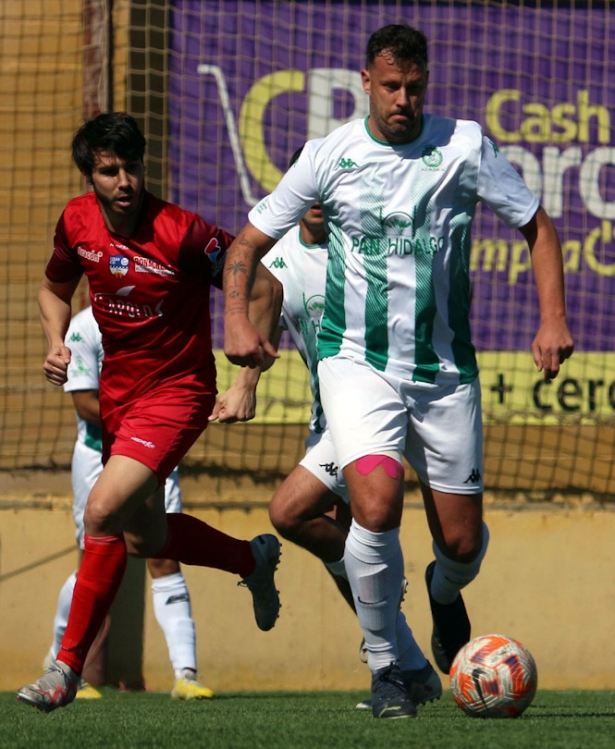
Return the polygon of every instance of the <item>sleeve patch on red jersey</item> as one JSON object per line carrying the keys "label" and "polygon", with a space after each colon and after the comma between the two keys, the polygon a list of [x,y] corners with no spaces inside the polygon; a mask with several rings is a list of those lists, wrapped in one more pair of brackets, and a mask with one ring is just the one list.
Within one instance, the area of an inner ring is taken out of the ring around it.
{"label": "sleeve patch on red jersey", "polygon": [[211,238],[206,246],[204,251],[208,258],[214,264],[222,250],[218,241],[216,238]]}

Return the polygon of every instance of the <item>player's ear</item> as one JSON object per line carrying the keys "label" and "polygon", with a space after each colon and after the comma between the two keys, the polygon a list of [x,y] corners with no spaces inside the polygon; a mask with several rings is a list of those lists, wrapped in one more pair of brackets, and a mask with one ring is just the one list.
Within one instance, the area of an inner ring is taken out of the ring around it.
{"label": "player's ear", "polygon": [[363,88],[366,94],[370,95],[370,77],[368,69],[361,69],[361,76]]}
{"label": "player's ear", "polygon": [[85,181],[88,185],[92,185],[93,184],[91,175],[86,173],[82,171],[81,173]]}

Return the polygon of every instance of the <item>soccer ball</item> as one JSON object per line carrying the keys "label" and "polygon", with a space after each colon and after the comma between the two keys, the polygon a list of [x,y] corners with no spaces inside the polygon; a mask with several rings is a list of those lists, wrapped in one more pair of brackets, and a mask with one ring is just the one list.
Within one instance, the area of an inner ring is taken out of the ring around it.
{"label": "soccer ball", "polygon": [[505,718],[519,717],[532,701],[537,689],[537,671],[534,659],[528,650],[515,639],[500,634],[491,634],[474,638],[457,653],[450,670],[450,685],[453,696],[458,705],[469,715],[474,717]]}

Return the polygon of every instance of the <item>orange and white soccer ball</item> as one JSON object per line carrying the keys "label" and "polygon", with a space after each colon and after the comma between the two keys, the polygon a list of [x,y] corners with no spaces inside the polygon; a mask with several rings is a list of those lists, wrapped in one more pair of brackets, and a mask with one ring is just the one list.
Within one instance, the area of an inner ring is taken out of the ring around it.
{"label": "orange and white soccer ball", "polygon": [[450,685],[453,696],[458,705],[470,716],[489,718],[512,718],[520,716],[533,700],[537,687],[537,671],[534,659],[528,650],[515,639],[500,634],[491,634],[474,638],[457,653],[450,670]]}

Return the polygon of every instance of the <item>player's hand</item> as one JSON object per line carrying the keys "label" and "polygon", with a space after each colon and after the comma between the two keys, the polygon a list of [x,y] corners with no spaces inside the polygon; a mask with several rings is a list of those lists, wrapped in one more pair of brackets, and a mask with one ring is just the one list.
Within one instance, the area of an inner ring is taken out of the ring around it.
{"label": "player's hand", "polygon": [[539,372],[543,372],[545,381],[550,381],[558,375],[561,364],[572,355],[574,348],[574,342],[565,320],[542,323],[532,345],[532,351],[535,363]]}
{"label": "player's hand", "polygon": [[226,316],[225,321],[225,335],[224,352],[231,363],[252,368],[257,367],[262,368],[265,363],[265,354],[275,359],[280,357],[273,345],[251,324],[247,316]]}
{"label": "player's hand", "polygon": [[68,366],[71,360],[71,352],[69,348],[63,345],[50,348],[43,366],[45,376],[48,382],[57,386],[62,386],[68,379],[67,374]]}
{"label": "player's hand", "polygon": [[221,423],[234,423],[239,421],[243,422],[248,421],[254,418],[256,410],[256,396],[253,388],[244,388],[233,384],[226,392],[219,396],[211,415],[209,417],[209,422],[217,420]]}

